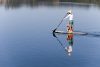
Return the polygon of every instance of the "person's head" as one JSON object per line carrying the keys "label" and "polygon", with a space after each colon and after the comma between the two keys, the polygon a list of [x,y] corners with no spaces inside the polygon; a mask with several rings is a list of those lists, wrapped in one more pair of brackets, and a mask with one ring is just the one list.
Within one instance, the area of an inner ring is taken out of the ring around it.
{"label": "person's head", "polygon": [[72,10],[68,10],[67,14],[72,14]]}

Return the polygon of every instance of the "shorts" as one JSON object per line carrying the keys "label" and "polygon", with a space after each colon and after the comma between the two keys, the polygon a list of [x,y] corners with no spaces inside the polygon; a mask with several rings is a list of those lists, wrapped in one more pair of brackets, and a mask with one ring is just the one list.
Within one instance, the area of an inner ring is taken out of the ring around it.
{"label": "shorts", "polygon": [[74,22],[72,21],[74,20],[70,20],[69,23],[73,28],[73,26]]}

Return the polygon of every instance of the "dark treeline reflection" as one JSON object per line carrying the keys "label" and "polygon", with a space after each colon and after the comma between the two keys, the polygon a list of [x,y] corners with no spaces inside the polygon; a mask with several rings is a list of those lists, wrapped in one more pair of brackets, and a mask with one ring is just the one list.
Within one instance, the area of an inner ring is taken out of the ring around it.
{"label": "dark treeline reflection", "polygon": [[[19,7],[23,5],[33,7],[39,5],[49,5],[47,6],[51,5],[54,6],[58,5],[62,5],[63,4],[59,4],[59,2],[68,2],[81,3],[86,3],[99,5],[100,4],[100,0],[0,0],[0,4],[3,5],[8,8],[10,7],[14,8],[12,7],[16,8],[14,7]],[[69,3],[67,3],[67,4],[68,4]],[[64,6],[65,5],[63,5],[63,6]]]}

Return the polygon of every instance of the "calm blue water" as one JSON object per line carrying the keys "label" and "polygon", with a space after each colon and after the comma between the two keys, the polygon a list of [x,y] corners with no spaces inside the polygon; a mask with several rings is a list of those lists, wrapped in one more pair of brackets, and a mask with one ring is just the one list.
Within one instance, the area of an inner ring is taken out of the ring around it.
{"label": "calm blue water", "polygon": [[[73,10],[74,16],[74,29],[77,31],[82,31],[92,33],[96,32],[98,35],[100,32],[100,7],[96,6],[98,5],[89,4],[85,4],[73,3],[68,5],[65,3],[61,3],[61,5],[51,6],[53,5],[40,5],[32,7],[30,7],[23,5],[22,6],[17,8],[11,7],[7,8],[4,6],[0,6],[0,67],[100,67],[100,43],[100,37],[98,36],[96,37],[92,35],[88,36],[89,35],[86,36],[74,35],[74,38],[73,51],[71,56],[68,56],[66,51],[62,48],[61,44],[58,42],[56,38],[52,36],[52,29],[56,28],[57,24],[58,25],[62,18],[65,14],[67,10],[71,8]],[[57,36],[64,46],[67,46],[68,44],[67,40],[66,39],[66,35],[57,35]],[[66,26],[67,20],[64,20],[60,27],[59,26],[59,30],[66,30]]]}

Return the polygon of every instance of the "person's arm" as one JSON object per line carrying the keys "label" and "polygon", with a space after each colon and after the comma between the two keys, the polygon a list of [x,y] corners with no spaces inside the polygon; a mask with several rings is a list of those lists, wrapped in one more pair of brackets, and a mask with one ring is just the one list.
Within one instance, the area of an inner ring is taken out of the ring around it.
{"label": "person's arm", "polygon": [[70,16],[68,14],[64,19],[66,19]]}

